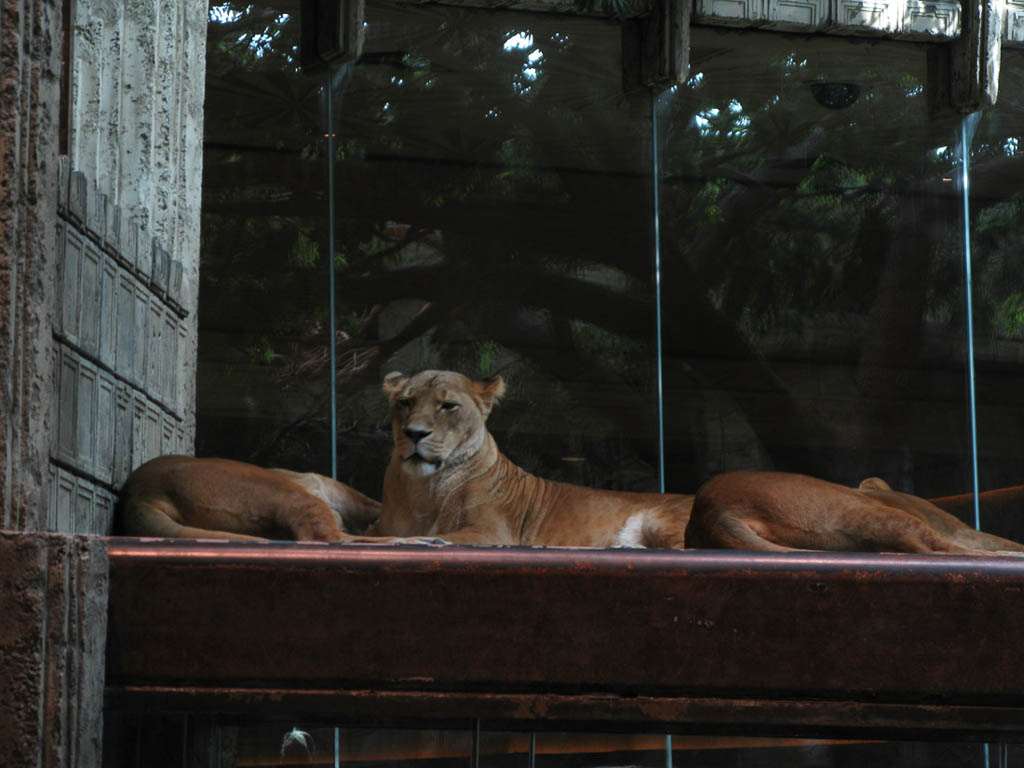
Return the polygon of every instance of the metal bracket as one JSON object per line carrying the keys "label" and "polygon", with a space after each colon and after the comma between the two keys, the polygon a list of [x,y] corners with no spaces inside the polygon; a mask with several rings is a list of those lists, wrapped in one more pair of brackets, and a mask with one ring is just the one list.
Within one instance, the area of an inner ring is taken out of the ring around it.
{"label": "metal bracket", "polygon": [[997,100],[1005,6],[1004,0],[963,0],[961,36],[950,44],[950,103],[956,111],[966,114],[993,106]]}
{"label": "metal bracket", "polygon": [[365,34],[364,26],[365,12],[365,0],[301,0],[301,61],[303,69],[310,70],[318,69],[331,62],[353,61],[361,55]]}
{"label": "metal bracket", "polygon": [[627,92],[635,91],[639,87],[660,91],[685,82],[688,77],[692,3],[685,0],[666,0],[654,4],[650,14],[639,19],[623,22],[623,69],[624,87]]}

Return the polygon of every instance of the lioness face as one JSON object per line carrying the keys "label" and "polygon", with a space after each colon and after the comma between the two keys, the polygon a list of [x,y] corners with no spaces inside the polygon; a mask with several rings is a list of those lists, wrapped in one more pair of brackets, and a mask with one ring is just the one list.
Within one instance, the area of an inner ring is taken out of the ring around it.
{"label": "lioness face", "polygon": [[397,372],[390,373],[384,378],[383,389],[390,399],[395,451],[404,472],[419,476],[430,476],[443,469],[456,466],[475,455],[486,442],[486,418],[496,400],[504,392],[504,385],[500,377],[485,381],[475,381],[455,372],[427,370],[410,377]]}

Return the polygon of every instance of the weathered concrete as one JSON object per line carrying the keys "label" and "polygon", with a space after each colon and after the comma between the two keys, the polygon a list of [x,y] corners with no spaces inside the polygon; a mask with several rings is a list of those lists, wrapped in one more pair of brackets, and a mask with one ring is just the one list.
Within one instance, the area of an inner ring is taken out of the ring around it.
{"label": "weathered concrete", "polygon": [[[113,493],[127,468],[150,457],[143,452],[190,451],[194,441],[194,417],[202,117],[205,70],[206,3],[198,2],[79,0],[73,26],[68,160],[58,162],[61,93],[62,3],[58,0],[0,0],[0,528],[33,531],[49,528],[85,532],[108,532]],[[144,418],[125,432],[123,417],[132,401],[142,401]],[[132,454],[124,449],[131,440],[140,448]],[[146,337],[129,332],[142,326]]]}
{"label": "weathered concrete", "polygon": [[[208,6],[205,2],[165,0],[78,0],[74,27],[73,112],[71,117],[69,154],[71,167],[80,169],[111,206],[117,206],[121,216],[137,222],[141,228],[139,274],[150,278],[152,258],[151,237],[159,244],[159,251],[180,264],[168,278],[180,282],[180,306],[194,319],[198,300],[198,275],[201,192],[203,103],[205,79],[205,43]],[[183,407],[184,451],[194,444],[194,413],[197,328],[195,322],[186,323],[173,346]],[[160,383],[147,381],[148,394],[163,394]],[[154,288],[158,295],[167,288],[160,273]],[[170,337],[155,339],[170,346]]]}
{"label": "weathered concrete", "polygon": [[44,525],[51,403],[53,399],[53,345],[50,331],[56,281],[55,244],[56,239],[57,139],[59,126],[60,0],[0,0],[0,528],[40,530]]}
{"label": "weathered concrete", "polygon": [[102,539],[92,537],[0,532],[0,603],[3,619],[0,623],[0,766],[50,766],[57,768],[100,766],[108,583],[108,559]]}

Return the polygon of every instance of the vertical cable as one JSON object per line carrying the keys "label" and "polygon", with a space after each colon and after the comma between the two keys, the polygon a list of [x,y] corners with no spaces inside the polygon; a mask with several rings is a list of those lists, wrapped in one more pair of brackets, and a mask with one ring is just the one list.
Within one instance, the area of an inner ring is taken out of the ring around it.
{"label": "vertical cable", "polygon": [[[331,478],[337,480],[337,403],[336,380],[336,318],[334,272],[334,257],[335,245],[334,166],[335,158],[334,143],[333,92],[334,78],[328,74],[327,83],[327,136],[328,158],[328,260],[329,310],[329,350],[330,422]],[[340,768],[340,728],[336,726],[334,730],[334,768]]]}
{"label": "vertical cable", "polygon": [[472,736],[472,745],[471,768],[479,768],[480,764],[480,746],[481,730],[479,717],[474,722],[474,728]]}
{"label": "vertical cable", "polygon": [[[969,210],[969,165],[970,141],[980,113],[974,113],[963,117],[961,124],[961,157],[962,171],[961,175],[964,252],[964,266],[966,307],[968,411],[970,438],[972,486],[974,521],[975,528],[980,530],[979,480],[978,475],[979,469],[977,435],[974,337],[973,324],[971,234]],[[968,123],[973,121],[973,125],[969,127]]]}
{"label": "vertical cable", "polygon": [[652,92],[651,96],[652,184],[653,226],[653,258],[656,336],[655,352],[658,443],[657,447],[659,492],[665,494],[664,426],[662,343],[661,276],[660,232],[660,198],[659,189],[660,159],[657,110],[657,96]]}
{"label": "vertical cable", "polygon": [[536,732],[531,732],[530,736],[529,747],[528,768],[535,768],[536,752]]}
{"label": "vertical cable", "polygon": [[[977,429],[975,360],[973,318],[973,292],[970,211],[969,206],[969,185],[970,173],[969,166],[970,148],[976,128],[982,116],[982,112],[975,112],[962,118],[960,142],[962,169],[961,177],[964,250],[964,272],[965,276],[968,396],[972,473],[972,496],[975,529],[980,530],[980,500],[979,459]],[[997,762],[999,766],[1004,766],[1008,747],[1005,743],[998,743]],[[983,746],[983,765],[987,768],[991,765],[991,745],[986,742]]]}
{"label": "vertical cable", "polygon": [[336,319],[334,271],[335,236],[334,173],[335,152],[334,145],[334,137],[333,96],[334,78],[329,70],[326,88],[327,120],[328,190],[328,253],[327,258],[329,297],[329,325],[328,340],[330,373],[329,377],[330,395],[330,423],[331,475],[332,479],[337,479],[337,403],[336,380]]}
{"label": "vertical cable", "polygon": [[[658,439],[657,445],[659,493],[665,493],[664,424],[662,341],[661,276],[660,225],[660,156],[657,107],[658,97],[653,91],[651,95],[652,187],[653,222],[653,258],[656,334],[655,356],[656,360],[656,376]],[[665,734],[665,768],[672,768],[672,734]]]}

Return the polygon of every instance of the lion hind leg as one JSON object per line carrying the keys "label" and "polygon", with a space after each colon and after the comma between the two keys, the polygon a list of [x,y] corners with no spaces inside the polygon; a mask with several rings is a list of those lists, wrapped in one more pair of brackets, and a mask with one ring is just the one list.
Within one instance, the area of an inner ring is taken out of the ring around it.
{"label": "lion hind leg", "polygon": [[951,537],[959,544],[978,553],[1024,554],[1024,545],[1014,541],[970,528],[965,528],[952,534]]}
{"label": "lion hind leg", "polygon": [[861,530],[857,535],[861,548],[868,551],[899,552],[931,554],[973,554],[973,548],[958,543],[956,534],[948,534],[934,528],[926,521],[899,508],[876,501],[876,505],[860,510],[858,523]]}
{"label": "lion hind leg", "polygon": [[296,491],[306,497],[280,507],[275,518],[281,527],[288,530],[296,541],[310,541],[333,542],[345,540],[349,538],[340,528],[337,517],[328,505],[306,490],[297,488]]}
{"label": "lion hind leg", "polygon": [[121,516],[121,534],[129,536],[198,539],[212,539],[242,541],[267,541],[260,537],[234,532],[187,526],[176,521],[164,510],[159,502],[142,502],[134,502],[130,507],[126,508]]}
{"label": "lion hind leg", "polygon": [[695,506],[694,513],[686,529],[686,548],[723,548],[741,550],[787,552],[801,551],[800,548],[781,545],[763,536],[752,522],[755,518],[745,509],[725,508],[712,511],[701,509],[699,514]]}

